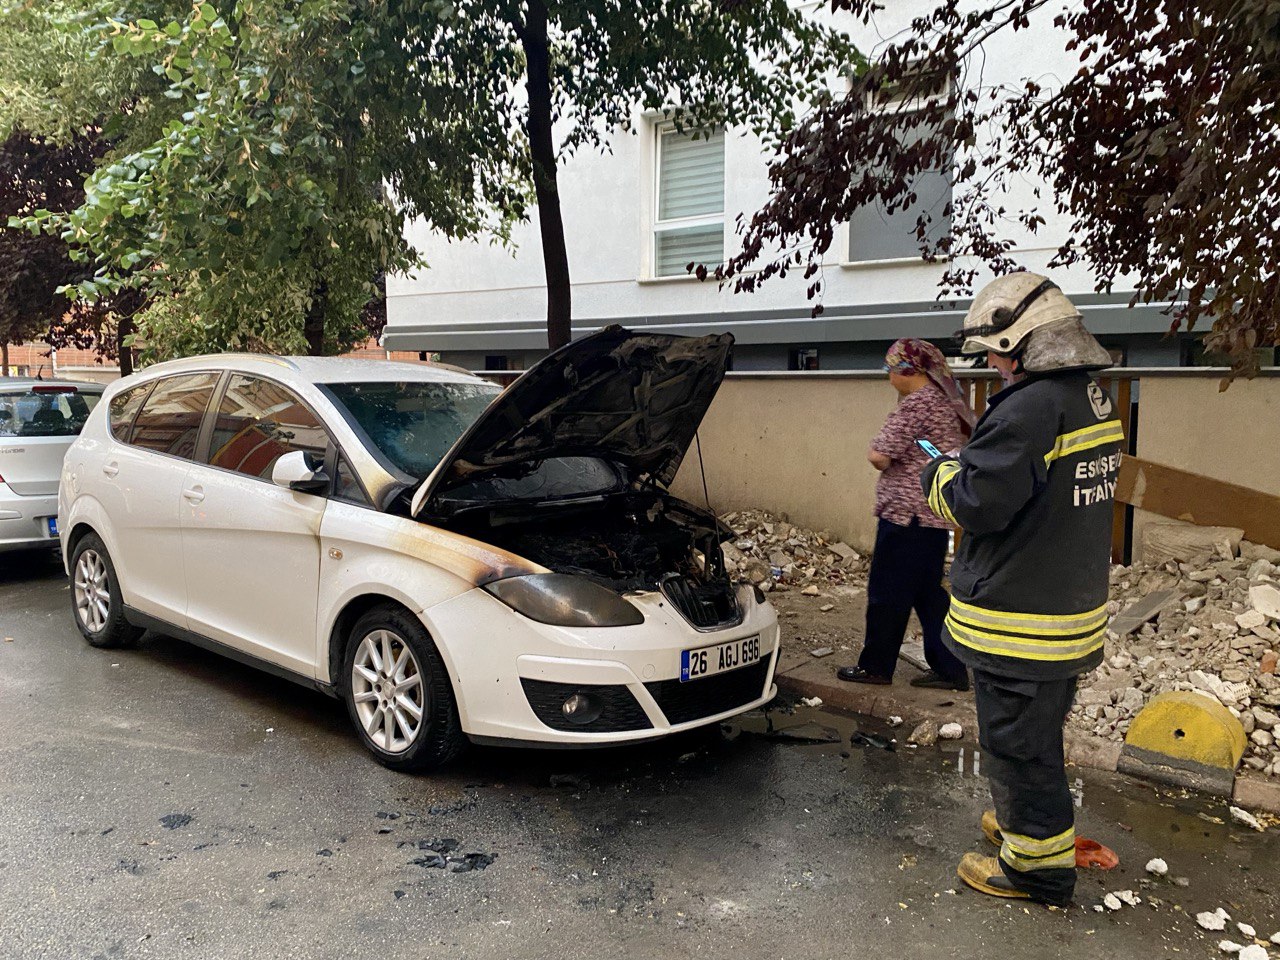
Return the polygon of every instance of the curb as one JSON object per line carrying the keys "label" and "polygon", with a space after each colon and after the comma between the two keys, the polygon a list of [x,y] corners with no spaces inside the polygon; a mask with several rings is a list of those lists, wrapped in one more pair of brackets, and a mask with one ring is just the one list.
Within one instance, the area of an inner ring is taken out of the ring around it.
{"label": "curb", "polygon": [[[891,687],[876,687],[817,680],[792,675],[790,671],[775,675],[778,690],[800,697],[821,697],[825,706],[882,720],[895,715],[903,717],[907,727],[924,719],[935,719],[940,723],[955,721],[965,725],[967,732],[976,728],[976,714],[971,702],[959,703],[952,707],[927,707],[915,702],[903,701],[894,695]],[[1124,744],[1069,732],[1064,737],[1068,764],[1110,773],[1116,772]],[[1280,815],[1280,780],[1241,775],[1236,777],[1230,800],[1241,807]]]}

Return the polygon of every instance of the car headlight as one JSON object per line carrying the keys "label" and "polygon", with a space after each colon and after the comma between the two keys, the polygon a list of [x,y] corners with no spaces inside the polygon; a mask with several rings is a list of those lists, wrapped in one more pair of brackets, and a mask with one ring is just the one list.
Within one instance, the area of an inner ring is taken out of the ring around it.
{"label": "car headlight", "polygon": [[547,573],[503,579],[487,584],[484,589],[515,611],[535,621],[551,625],[571,627],[607,627],[639,625],[645,621],[641,611],[617,593],[588,579],[567,574]]}

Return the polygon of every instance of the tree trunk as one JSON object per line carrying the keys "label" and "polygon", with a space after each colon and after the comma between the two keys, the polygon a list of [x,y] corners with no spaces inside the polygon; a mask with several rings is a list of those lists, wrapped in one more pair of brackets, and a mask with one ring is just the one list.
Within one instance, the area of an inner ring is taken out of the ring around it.
{"label": "tree trunk", "polygon": [[571,341],[571,284],[557,179],[557,161],[553,138],[551,81],[549,67],[548,14],[545,0],[527,0],[525,23],[520,33],[527,64],[526,88],[528,96],[527,135],[529,140],[547,287],[547,323],[549,347],[553,350]]}
{"label": "tree trunk", "polygon": [[121,376],[130,376],[134,371],[134,360],[132,348],[126,344],[126,338],[132,335],[135,331],[135,327],[132,315],[119,317],[116,331],[118,364]]}
{"label": "tree trunk", "polygon": [[320,279],[314,292],[304,320],[304,335],[308,348],[308,356],[323,356],[325,344],[325,317],[327,306],[327,282]]}
{"label": "tree trunk", "polygon": [[9,369],[10,355],[8,342],[0,343],[0,377],[7,377]]}

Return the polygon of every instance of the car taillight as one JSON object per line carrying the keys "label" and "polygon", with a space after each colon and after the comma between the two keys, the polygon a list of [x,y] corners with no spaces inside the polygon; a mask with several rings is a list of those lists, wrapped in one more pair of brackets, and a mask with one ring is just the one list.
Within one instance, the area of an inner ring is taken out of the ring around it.
{"label": "car taillight", "polygon": [[32,393],[43,394],[73,394],[78,393],[78,388],[74,386],[64,385],[44,385],[38,384],[31,387]]}

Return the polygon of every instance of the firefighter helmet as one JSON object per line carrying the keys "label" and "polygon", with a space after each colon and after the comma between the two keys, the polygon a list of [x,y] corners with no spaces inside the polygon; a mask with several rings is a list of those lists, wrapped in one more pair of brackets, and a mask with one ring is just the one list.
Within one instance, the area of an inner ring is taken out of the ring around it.
{"label": "firefighter helmet", "polygon": [[1025,370],[1033,373],[1061,369],[1101,369],[1110,365],[1110,355],[1086,329],[1077,309],[1053,281],[1031,272],[1017,272],[996,278],[979,291],[966,315],[963,328],[957,334],[965,354],[989,352],[1006,355],[1019,354]]}

